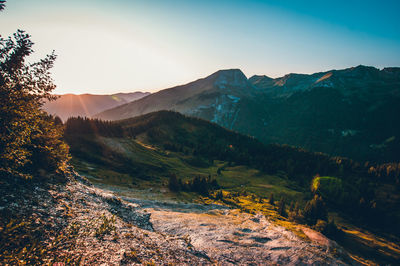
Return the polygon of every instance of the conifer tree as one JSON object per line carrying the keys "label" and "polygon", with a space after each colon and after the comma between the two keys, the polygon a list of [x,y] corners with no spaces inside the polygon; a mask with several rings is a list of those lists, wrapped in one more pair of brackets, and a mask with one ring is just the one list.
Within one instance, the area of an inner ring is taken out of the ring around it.
{"label": "conifer tree", "polygon": [[268,200],[271,205],[274,205],[274,196],[272,192],[269,196],[269,199]]}
{"label": "conifer tree", "polygon": [[283,196],[279,202],[278,209],[279,216],[280,215],[284,217],[288,216],[287,215],[286,210],[286,206],[285,199]]}

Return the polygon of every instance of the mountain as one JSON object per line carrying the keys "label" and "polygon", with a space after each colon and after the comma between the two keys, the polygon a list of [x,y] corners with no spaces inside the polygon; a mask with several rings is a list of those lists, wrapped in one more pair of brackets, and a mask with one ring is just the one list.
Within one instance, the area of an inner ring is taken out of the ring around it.
{"label": "mountain", "polygon": [[[235,129],[244,133],[251,123],[254,127],[247,132],[266,142],[284,143],[301,147],[311,150],[324,152],[334,155],[346,156],[361,161],[399,161],[400,135],[399,119],[400,105],[400,68],[385,68],[381,70],[371,67],[359,66],[342,70],[335,70],[308,75],[290,74],[281,78],[273,79],[261,76],[254,76],[249,79],[254,85],[264,91],[264,95],[255,100],[252,104],[255,111],[251,111],[246,115],[253,118],[250,123],[237,124]],[[257,114],[254,118],[253,114]]]}
{"label": "mountain", "polygon": [[400,160],[400,123],[398,114],[400,113],[400,68],[391,67],[380,70],[374,67],[359,66],[341,70],[334,70],[312,74],[289,74],[279,78],[272,78],[265,76],[254,76],[249,79],[238,69],[222,70],[202,79],[183,85],[160,91],[137,101],[119,106],[99,113],[94,117],[110,120],[124,119],[159,110],[172,110],[211,121],[229,129],[253,136],[265,143],[287,144],[315,151],[348,157],[361,161],[375,161],[384,162]]}
{"label": "mountain", "polygon": [[51,114],[59,116],[65,122],[69,117],[76,116],[85,116],[89,117],[104,110],[108,109],[124,104],[128,103],[146,96],[151,93],[135,92],[132,93],[120,93],[109,95],[104,95],[82,94],[81,95],[69,94],[59,95],[58,99],[54,101],[46,101],[43,107],[44,110]]}
{"label": "mountain", "polygon": [[248,80],[241,70],[237,69],[231,69],[229,70],[221,70],[205,78],[183,85],[160,91],[142,99],[138,102],[134,104],[127,104],[102,112],[94,117],[109,120],[115,120],[128,118],[155,111],[164,110],[172,110],[186,114],[203,118],[231,129],[237,114],[236,105],[242,97],[252,97],[256,94],[257,90]]}
{"label": "mountain", "polygon": [[325,72],[310,74],[299,74],[291,73],[279,78],[274,79],[263,75],[258,75],[252,76],[249,80],[252,84],[268,93],[279,97],[292,95],[294,93],[300,91],[309,90],[322,87],[339,89],[346,94],[353,92],[361,93],[365,93],[369,88],[373,87],[383,89],[387,87],[399,85],[400,73],[400,68],[385,68],[381,70],[368,66],[359,65],[359,66],[341,70],[332,70]]}

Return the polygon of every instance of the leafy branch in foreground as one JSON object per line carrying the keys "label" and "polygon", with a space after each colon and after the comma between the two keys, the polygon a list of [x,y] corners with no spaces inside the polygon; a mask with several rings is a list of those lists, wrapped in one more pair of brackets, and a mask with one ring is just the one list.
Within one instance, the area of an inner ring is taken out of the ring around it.
{"label": "leafy branch in foreground", "polygon": [[40,109],[44,99],[53,100],[51,92],[55,87],[49,71],[53,66],[56,57],[54,52],[38,62],[34,63],[26,63],[26,58],[33,53],[32,48],[33,44],[29,35],[23,31],[19,30],[13,36],[6,39],[0,38],[0,174],[7,176],[11,175],[28,178],[42,171],[53,171],[61,167],[69,158],[68,147],[62,140],[62,126],[55,124],[54,119]]}

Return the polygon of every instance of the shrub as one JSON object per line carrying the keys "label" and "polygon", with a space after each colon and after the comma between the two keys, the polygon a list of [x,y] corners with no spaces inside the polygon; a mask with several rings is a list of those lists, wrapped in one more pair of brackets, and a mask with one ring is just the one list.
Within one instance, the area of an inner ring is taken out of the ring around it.
{"label": "shrub", "polygon": [[223,196],[224,198],[222,190],[218,190],[215,197],[216,200],[223,200]]}
{"label": "shrub", "polygon": [[335,223],[333,219],[328,222],[319,219],[315,225],[312,227],[316,230],[322,233],[326,236],[333,239],[340,239],[343,235],[343,231],[338,228]]}
{"label": "shrub", "polygon": [[316,223],[313,227],[313,229],[317,230],[315,231],[324,232],[326,230],[327,226],[328,223],[326,221],[318,219]]}
{"label": "shrub", "polygon": [[305,219],[308,224],[312,225],[316,224],[316,223],[318,219],[326,221],[327,217],[327,213],[326,206],[321,196],[317,195],[315,195],[313,199],[308,202],[307,203],[304,209],[304,210],[303,214]]}
{"label": "shrub", "polygon": [[115,223],[115,217],[114,215],[109,218],[105,215],[104,214],[99,218],[100,222],[100,226],[95,230],[95,236],[100,239],[104,237],[105,235],[110,234],[116,230]]}

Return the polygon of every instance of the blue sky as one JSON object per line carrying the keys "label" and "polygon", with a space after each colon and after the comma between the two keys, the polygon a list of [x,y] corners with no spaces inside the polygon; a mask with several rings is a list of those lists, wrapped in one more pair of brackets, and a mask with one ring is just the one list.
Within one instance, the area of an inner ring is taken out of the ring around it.
{"label": "blue sky", "polygon": [[153,91],[185,83],[208,75],[220,69],[239,68],[249,77],[255,74],[264,74],[274,78],[289,73],[308,73],[349,67],[361,64],[379,67],[400,66],[400,20],[397,14],[400,10],[400,1],[354,1],[295,1],[283,0],[279,1],[205,0],[201,1],[165,0],[116,0],[112,1],[94,0],[72,0],[68,1],[54,0],[9,0],[5,9],[0,15],[0,32],[3,37],[11,34],[17,29],[23,29],[30,33],[35,43],[35,54],[31,60],[39,59],[54,49],[58,57],[53,73],[58,93],[110,93],[124,91]]}

